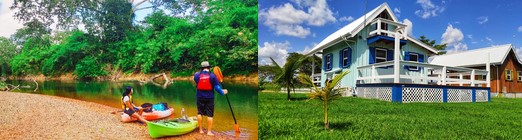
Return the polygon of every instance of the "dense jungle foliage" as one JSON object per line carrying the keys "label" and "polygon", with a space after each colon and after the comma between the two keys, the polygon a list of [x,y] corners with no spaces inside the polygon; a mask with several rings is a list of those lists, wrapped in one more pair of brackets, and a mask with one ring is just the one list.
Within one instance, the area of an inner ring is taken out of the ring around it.
{"label": "dense jungle foliage", "polygon": [[[228,74],[244,75],[256,72],[257,68],[257,38],[258,31],[257,0],[229,0],[223,1],[213,0],[209,1],[193,0],[182,1],[160,0],[146,0],[142,1],[151,3],[151,7],[137,7],[142,3],[126,0],[115,0],[83,1],[79,0],[65,1],[43,0],[16,0],[11,8],[18,10],[14,17],[24,23],[24,27],[20,29],[10,38],[0,37],[0,71],[2,76],[21,76],[42,74],[46,76],[55,76],[72,72],[80,79],[90,79],[119,72],[134,73],[146,73],[171,72],[171,76],[188,76],[198,70],[201,62],[207,60],[214,66],[220,66],[222,70]],[[154,10],[142,21],[135,21],[135,11],[150,8]],[[52,25],[58,25],[53,30]]]}

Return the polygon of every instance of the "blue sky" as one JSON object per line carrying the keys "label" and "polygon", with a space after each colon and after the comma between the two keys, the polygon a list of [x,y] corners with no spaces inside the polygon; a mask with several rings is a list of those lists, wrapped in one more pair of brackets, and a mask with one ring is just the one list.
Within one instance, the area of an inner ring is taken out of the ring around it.
{"label": "blue sky", "polygon": [[360,0],[288,0],[284,1],[262,0],[259,3],[259,61],[260,65],[270,63],[268,57],[273,57],[280,65],[284,64],[288,52],[306,52],[330,34],[350,23],[367,12],[386,2],[401,22],[410,21],[412,25],[413,37],[417,38],[422,35],[435,40],[439,43],[443,42],[448,44],[447,51],[456,52],[503,44],[513,44],[518,54],[522,54],[522,14],[517,14],[522,8],[522,1],[504,0],[446,0],[442,1],[434,0],[376,0],[368,1],[366,6],[366,1]]}

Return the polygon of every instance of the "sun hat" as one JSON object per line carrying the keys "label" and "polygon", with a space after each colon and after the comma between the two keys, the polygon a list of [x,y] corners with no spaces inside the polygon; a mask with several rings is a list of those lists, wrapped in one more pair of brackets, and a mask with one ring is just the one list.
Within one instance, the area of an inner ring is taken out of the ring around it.
{"label": "sun hat", "polygon": [[208,61],[203,61],[201,64],[201,68],[207,68],[211,67]]}

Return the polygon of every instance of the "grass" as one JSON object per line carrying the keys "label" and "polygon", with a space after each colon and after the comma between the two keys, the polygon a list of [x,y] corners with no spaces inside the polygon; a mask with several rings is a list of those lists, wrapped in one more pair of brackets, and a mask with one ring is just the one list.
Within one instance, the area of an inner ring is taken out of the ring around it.
{"label": "grass", "polygon": [[292,94],[294,101],[287,101],[286,94],[268,93],[259,92],[259,139],[266,139],[522,139],[522,99],[493,98],[490,103],[394,103],[376,100],[359,98],[343,98],[333,101],[329,108],[330,130],[324,130],[322,109],[318,100],[306,101],[307,96],[303,94]]}

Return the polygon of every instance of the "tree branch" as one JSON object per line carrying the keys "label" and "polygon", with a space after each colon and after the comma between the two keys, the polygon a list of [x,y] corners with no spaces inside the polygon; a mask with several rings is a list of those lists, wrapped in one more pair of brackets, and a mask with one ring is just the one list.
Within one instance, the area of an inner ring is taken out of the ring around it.
{"label": "tree branch", "polygon": [[149,0],[144,0],[140,2],[133,6],[133,7],[137,7],[142,4],[148,1]]}
{"label": "tree branch", "polygon": [[134,12],[141,10],[152,8],[156,7],[154,6],[148,6],[150,7],[146,7],[135,9],[133,9],[133,13]]}

